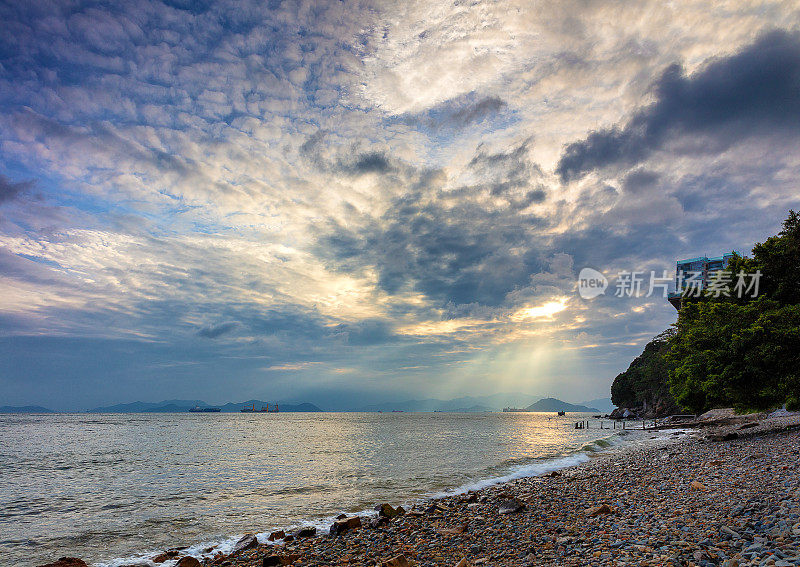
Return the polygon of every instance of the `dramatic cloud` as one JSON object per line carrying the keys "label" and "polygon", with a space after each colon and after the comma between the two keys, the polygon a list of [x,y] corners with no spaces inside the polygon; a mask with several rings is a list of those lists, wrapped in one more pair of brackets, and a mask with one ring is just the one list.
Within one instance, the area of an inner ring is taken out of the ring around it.
{"label": "dramatic cloud", "polygon": [[613,165],[628,166],[639,162],[677,138],[694,135],[694,139],[685,143],[687,152],[717,152],[752,136],[800,135],[797,125],[800,118],[800,34],[775,31],[761,37],[754,43],[735,55],[714,60],[688,78],[680,65],[671,65],[653,86],[655,102],[634,114],[624,126],[591,133],[585,140],[567,146],[556,170],[564,181],[581,176],[589,171]]}
{"label": "dramatic cloud", "polygon": [[394,199],[380,218],[353,219],[349,227],[336,223],[320,236],[317,249],[335,269],[358,273],[368,268],[377,271],[379,287],[389,294],[407,291],[423,294],[437,305],[474,303],[493,307],[502,304],[510,291],[527,284],[531,274],[538,273],[543,266],[542,240],[536,234],[549,223],[527,208],[544,200],[546,194],[538,186],[543,176],[539,167],[528,160],[529,140],[505,152],[491,153],[480,147],[467,168],[482,183],[445,188],[445,179],[440,172],[417,171],[406,165],[406,177],[397,181],[404,185],[417,188]]}
{"label": "dramatic cloud", "polygon": [[746,249],[775,231],[788,208],[799,208],[800,156],[797,145],[800,12],[789,2],[646,1],[632,5],[573,0],[537,5],[524,1],[412,1],[180,3],[144,0],[121,3],[80,0],[68,3],[3,3],[0,11],[0,323],[0,395],[6,403],[36,403],[69,410],[139,398],[144,388],[154,398],[207,397],[209,402],[261,396],[309,401],[341,409],[388,398],[519,391],[559,395],[575,401],[608,395],[610,381],[650,338],[674,321],[675,311],[661,299],[605,296],[588,303],[575,295],[575,273],[588,264],[613,278],[619,270],[669,270],[678,256]]}

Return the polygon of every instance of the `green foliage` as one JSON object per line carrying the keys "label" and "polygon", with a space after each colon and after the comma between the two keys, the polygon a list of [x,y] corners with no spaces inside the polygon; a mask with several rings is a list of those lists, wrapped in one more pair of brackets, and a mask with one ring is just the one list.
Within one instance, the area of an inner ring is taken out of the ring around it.
{"label": "green foliage", "polygon": [[646,345],[643,353],[632,362],[627,370],[616,377],[611,388],[612,403],[619,407],[639,407],[644,405],[661,413],[669,413],[677,409],[669,390],[668,376],[673,364],[665,358],[668,348],[668,341],[674,334],[674,329],[669,329],[656,337]]}
{"label": "green foliage", "polygon": [[730,297],[684,299],[680,312],[675,335],[670,339],[665,357],[672,366],[669,372],[669,385],[674,398],[680,405],[697,413],[713,407],[732,406],[740,410],[767,410],[786,403],[788,407],[800,407],[800,216],[791,210],[780,234],[754,246],[752,258],[735,257],[728,268],[733,272],[762,273],[758,298],[737,298],[733,292]]}

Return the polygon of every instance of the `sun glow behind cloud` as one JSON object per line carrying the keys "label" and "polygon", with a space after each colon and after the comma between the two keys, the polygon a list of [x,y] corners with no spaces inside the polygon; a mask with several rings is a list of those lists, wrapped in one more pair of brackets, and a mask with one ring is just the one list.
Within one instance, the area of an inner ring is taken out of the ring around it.
{"label": "sun glow behind cloud", "polygon": [[[600,298],[590,305],[574,296],[575,268],[594,266],[605,271],[671,268],[677,255],[740,249],[773,233],[786,208],[797,205],[797,136],[772,101],[731,96],[720,76],[736,78],[735,94],[756,79],[781,100],[793,100],[780,74],[797,68],[799,13],[790,3],[749,3],[657,2],[629,5],[513,2],[317,3],[311,13],[298,4],[214,5],[191,11],[148,0],[145,18],[139,4],[73,3],[64,8],[64,22],[95,22],[91,27],[52,24],[63,16],[40,13],[35,3],[12,3],[3,15],[10,31],[0,43],[0,292],[0,348],[6,348],[3,389],[23,401],[27,381],[71,380],[75,397],[95,395],[110,403],[141,392],[142,368],[194,367],[192,374],[160,373],[150,387],[164,397],[181,397],[195,388],[223,396],[220,374],[240,388],[293,396],[329,383],[343,392],[420,392],[434,384],[444,391],[509,388],[569,393],[586,382],[585,361],[609,382],[638,346],[675,319],[666,303]],[[723,122],[700,120],[717,99],[732,103],[711,113]],[[103,381],[87,370],[106,351]],[[62,360],[53,339],[71,341]],[[117,352],[106,342],[137,339]],[[608,384],[596,383],[589,398],[606,393]],[[14,341],[32,337],[38,340],[20,351]],[[65,389],[43,387],[58,403]],[[649,138],[635,129],[641,121],[652,126]],[[599,150],[620,147],[615,160]],[[782,65],[752,65],[762,60],[780,60]],[[231,361],[223,374],[216,361]]]}
{"label": "sun glow behind cloud", "polygon": [[568,298],[564,297],[556,300],[546,302],[544,304],[532,307],[526,307],[519,310],[512,315],[511,319],[515,321],[523,321],[531,319],[552,319],[553,316],[567,308]]}

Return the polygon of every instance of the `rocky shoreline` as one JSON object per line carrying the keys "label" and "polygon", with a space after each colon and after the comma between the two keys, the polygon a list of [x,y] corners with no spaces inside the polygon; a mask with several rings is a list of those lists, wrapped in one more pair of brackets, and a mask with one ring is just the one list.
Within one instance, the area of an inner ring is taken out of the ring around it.
{"label": "rocky shoreline", "polygon": [[[195,567],[206,565],[225,567],[346,565],[425,566],[643,565],[708,566],[773,565],[777,567],[800,564],[800,432],[775,421],[770,432],[748,431],[749,436],[711,442],[708,432],[672,435],[673,440],[650,447],[601,454],[591,462],[542,477],[526,478],[464,494],[429,501],[406,511],[384,505],[376,517],[342,518],[327,535],[308,528],[293,534],[274,533],[269,542],[245,536],[230,555],[220,553],[198,560],[173,550],[140,565]],[[63,563],[57,567],[82,567],[79,563]]]}

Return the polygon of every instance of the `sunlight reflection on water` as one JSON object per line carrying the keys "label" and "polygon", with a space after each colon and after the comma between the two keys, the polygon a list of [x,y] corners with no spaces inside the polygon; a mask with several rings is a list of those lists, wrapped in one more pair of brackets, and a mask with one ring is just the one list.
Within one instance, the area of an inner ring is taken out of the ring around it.
{"label": "sunlight reflection on water", "polygon": [[67,554],[95,562],[168,547],[216,540],[249,531],[261,532],[307,520],[318,520],[343,511],[356,513],[383,501],[398,503],[491,478],[527,473],[526,466],[567,455],[593,440],[614,433],[608,430],[574,430],[571,426],[580,414],[553,419],[552,414],[518,413],[450,413],[186,414],[30,415],[0,416],[2,482],[0,486],[0,552],[6,560],[39,564]]}

